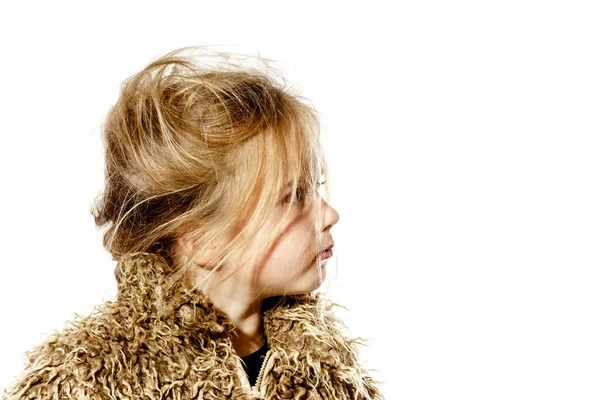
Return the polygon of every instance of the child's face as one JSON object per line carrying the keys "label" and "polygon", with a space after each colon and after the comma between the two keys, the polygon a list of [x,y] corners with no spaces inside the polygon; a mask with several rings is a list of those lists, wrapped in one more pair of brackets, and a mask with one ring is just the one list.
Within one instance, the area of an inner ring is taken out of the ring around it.
{"label": "child's face", "polygon": [[[270,218],[263,227],[259,234],[254,237],[250,247],[259,246],[262,239],[273,231],[283,216],[290,197],[293,201],[292,211],[265,255],[258,255],[240,271],[244,280],[250,284],[260,298],[286,294],[307,293],[320,287],[325,277],[326,260],[322,260],[318,266],[317,253],[334,243],[330,230],[339,220],[339,213],[322,199],[320,195],[316,195],[315,200],[304,201],[302,192],[296,192],[297,201],[289,186],[273,208]],[[321,207],[321,220],[314,226],[314,221],[318,207]]]}

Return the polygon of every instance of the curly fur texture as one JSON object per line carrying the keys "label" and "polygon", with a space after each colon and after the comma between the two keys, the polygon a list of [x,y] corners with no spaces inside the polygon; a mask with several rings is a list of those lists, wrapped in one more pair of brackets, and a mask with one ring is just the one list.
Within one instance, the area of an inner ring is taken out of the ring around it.
{"label": "curly fur texture", "polygon": [[136,253],[121,258],[117,266],[118,295],[116,301],[108,301],[98,306],[86,317],[78,317],[60,332],[54,332],[43,343],[26,352],[28,362],[25,369],[3,393],[6,399],[237,399],[383,399],[378,384],[358,362],[357,339],[346,338],[342,332],[343,322],[331,312],[318,314],[318,307],[324,300],[328,311],[335,305],[318,293],[284,296],[263,304],[263,325],[271,353],[258,388],[251,388],[231,341],[234,330],[234,324],[216,309],[204,294],[185,290],[181,284],[167,285],[165,277],[172,272],[164,258],[154,253]]}

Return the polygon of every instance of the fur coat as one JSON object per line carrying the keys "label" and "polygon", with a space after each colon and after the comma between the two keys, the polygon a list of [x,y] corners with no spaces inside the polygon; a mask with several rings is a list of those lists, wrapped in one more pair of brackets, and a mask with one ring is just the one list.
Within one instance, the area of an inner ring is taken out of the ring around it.
{"label": "fur coat", "polygon": [[[3,392],[4,399],[182,399],[383,399],[379,385],[358,362],[357,339],[348,339],[342,332],[343,322],[330,311],[333,304],[317,292],[266,299],[263,303],[263,326],[269,347],[255,386],[251,386],[240,359],[233,349],[231,338],[235,333],[233,323],[216,309],[206,296],[197,291],[191,292],[183,288],[181,284],[165,285],[170,271],[170,265],[159,253],[131,253],[119,259],[115,272],[118,286],[116,301],[105,301],[84,318],[78,315],[70,325],[49,335],[41,345],[37,345],[26,352],[26,367]],[[318,300],[326,301],[328,311],[320,319],[316,313]]]}

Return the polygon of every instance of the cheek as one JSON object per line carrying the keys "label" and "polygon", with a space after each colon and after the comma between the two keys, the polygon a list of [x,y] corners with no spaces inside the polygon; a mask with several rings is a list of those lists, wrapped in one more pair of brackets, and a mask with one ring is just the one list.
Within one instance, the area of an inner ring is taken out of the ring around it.
{"label": "cheek", "polygon": [[312,257],[314,257],[312,248],[305,236],[300,235],[296,236],[290,236],[283,242],[279,243],[269,260],[265,269],[275,278],[279,280],[287,280],[292,279],[295,275],[300,274]]}
{"label": "cheek", "polygon": [[307,257],[314,249],[313,239],[311,235],[306,232],[299,231],[294,234],[287,237],[284,243],[282,243],[282,249],[287,259],[294,259],[298,258],[299,260]]}

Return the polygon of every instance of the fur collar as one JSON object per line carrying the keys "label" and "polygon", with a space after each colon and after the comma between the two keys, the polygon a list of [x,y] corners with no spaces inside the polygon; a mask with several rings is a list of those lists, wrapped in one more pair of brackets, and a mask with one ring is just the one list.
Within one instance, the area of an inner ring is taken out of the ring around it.
{"label": "fur collar", "polygon": [[233,323],[216,309],[207,297],[196,291],[190,292],[177,283],[167,285],[171,271],[169,263],[157,253],[136,253],[120,258],[115,272],[118,288],[117,299],[97,306],[91,314],[83,318],[79,317],[61,332],[55,332],[42,344],[26,352],[28,363],[24,372],[12,382],[13,388],[5,393],[7,399],[48,399],[58,392],[60,398],[87,399],[271,399],[383,399],[378,384],[358,362],[357,344],[362,344],[360,338],[350,339],[343,334],[344,323],[329,310],[335,305],[317,292],[266,299],[263,304],[263,326],[270,348],[256,387],[250,387],[240,359],[234,352],[231,339],[235,333]]}

